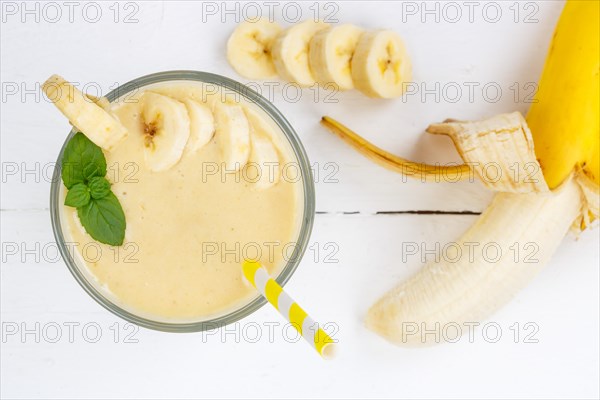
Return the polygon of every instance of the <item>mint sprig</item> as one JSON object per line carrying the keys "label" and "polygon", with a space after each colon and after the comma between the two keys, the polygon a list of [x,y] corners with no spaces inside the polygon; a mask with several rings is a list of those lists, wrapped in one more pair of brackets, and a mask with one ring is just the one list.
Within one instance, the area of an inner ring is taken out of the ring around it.
{"label": "mint sprig", "polygon": [[119,201],[110,189],[111,184],[105,177],[107,169],[106,160],[101,148],[92,142],[83,133],[78,132],[68,141],[62,160],[62,169],[61,173],[63,182],[68,190],[65,200],[65,205],[77,208],[78,216],[87,233],[96,240],[102,243],[118,246],[123,244],[126,225],[125,216]]}
{"label": "mint sprig", "polygon": [[90,191],[86,184],[82,183],[77,183],[71,187],[67,193],[64,204],[71,207],[80,207],[84,206],[89,203],[91,198]]}
{"label": "mint sprig", "polygon": [[88,185],[91,197],[98,200],[104,198],[109,195],[111,192],[110,186],[111,188],[110,182],[106,178],[99,176],[94,176],[88,181]]}
{"label": "mint sprig", "polygon": [[82,224],[88,233],[95,239],[103,243],[117,246],[123,243],[126,224],[123,210],[116,196],[110,190],[105,197],[98,199],[91,198],[89,202],[85,206],[77,207],[78,215]]}
{"label": "mint sprig", "polygon": [[105,158],[101,148],[92,142],[82,133],[78,132],[68,142],[63,155],[61,169],[62,179],[67,189],[71,189],[72,186],[78,183],[85,183],[94,176],[105,176],[107,171],[107,167]]}

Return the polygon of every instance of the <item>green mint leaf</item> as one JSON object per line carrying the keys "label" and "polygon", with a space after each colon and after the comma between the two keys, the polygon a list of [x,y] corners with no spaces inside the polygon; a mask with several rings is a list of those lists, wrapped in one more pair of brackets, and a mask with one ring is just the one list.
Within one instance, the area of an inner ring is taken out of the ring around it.
{"label": "green mint leaf", "polygon": [[80,207],[84,206],[90,202],[90,189],[85,184],[81,183],[77,183],[71,187],[66,196],[64,204],[71,207]]}
{"label": "green mint leaf", "polygon": [[111,191],[106,196],[100,199],[96,199],[92,198],[87,205],[77,208],[79,218],[87,233],[93,238],[99,242],[115,246],[122,245],[124,238],[126,224],[124,212],[116,196]]}
{"label": "green mint leaf", "polygon": [[88,184],[90,191],[91,197],[95,199],[101,199],[107,196],[111,191],[111,185],[109,181],[103,177],[95,176],[90,179]]}
{"label": "green mint leaf", "polygon": [[89,182],[93,177],[101,177],[105,175],[101,173],[100,167],[94,163],[93,163],[85,165],[83,171],[83,178]]}
{"label": "green mint leaf", "polygon": [[64,205],[76,207],[80,221],[88,234],[96,241],[107,244],[117,246],[123,244],[126,224],[124,212],[118,199],[110,190],[110,183],[105,177],[107,170],[106,160],[101,148],[93,143],[83,133],[78,132],[68,142],[62,158],[62,179],[68,190]]}
{"label": "green mint leaf", "polygon": [[62,179],[65,185],[69,189],[79,183],[86,183],[88,179],[94,176],[102,176],[106,175],[107,166],[105,158],[101,148],[92,142],[82,133],[78,132],[68,142],[63,155],[61,169]]}

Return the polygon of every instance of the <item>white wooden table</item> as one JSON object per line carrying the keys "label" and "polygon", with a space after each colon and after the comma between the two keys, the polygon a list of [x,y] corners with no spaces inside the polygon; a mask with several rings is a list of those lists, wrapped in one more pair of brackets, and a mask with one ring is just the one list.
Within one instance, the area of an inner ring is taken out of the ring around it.
{"label": "white wooden table", "polygon": [[[364,328],[361,321],[368,307],[385,291],[423,266],[418,256],[408,257],[403,264],[401,243],[424,243],[429,248],[455,240],[477,217],[459,212],[482,212],[492,195],[476,183],[431,184],[409,181],[368,161],[317,124],[322,114],[336,117],[380,146],[399,155],[430,162],[459,160],[449,140],[423,134],[428,123],[450,117],[474,119],[514,110],[526,112],[532,84],[538,79],[562,2],[443,3],[399,2],[273,3],[274,18],[285,25],[299,5],[303,19],[326,16],[368,28],[393,28],[405,38],[414,66],[415,92],[394,101],[370,100],[353,91],[335,95],[332,103],[321,93],[305,89],[300,95],[278,82],[271,98],[296,129],[321,177],[316,184],[318,212],[309,250],[287,288],[317,320],[337,323],[340,355],[327,363],[282,328],[284,322],[267,306],[237,324],[212,334],[169,334],[134,328],[103,309],[83,292],[56,254],[48,208],[50,173],[69,126],[65,120],[41,95],[38,85],[54,72],[104,94],[115,85],[152,72],[177,69],[205,70],[239,79],[223,57],[226,38],[236,24],[234,13],[224,15],[222,2],[160,2],[33,3],[2,2],[1,51],[2,266],[1,271],[1,397],[12,398],[369,397],[543,397],[598,397],[599,355],[599,230],[566,240],[546,269],[517,298],[486,322],[501,329],[502,336],[493,344],[494,331],[475,330],[474,338],[417,351],[394,347]],[[242,3],[226,3],[241,16],[253,16],[256,8]],[[416,211],[436,211],[432,214],[412,214]]]}

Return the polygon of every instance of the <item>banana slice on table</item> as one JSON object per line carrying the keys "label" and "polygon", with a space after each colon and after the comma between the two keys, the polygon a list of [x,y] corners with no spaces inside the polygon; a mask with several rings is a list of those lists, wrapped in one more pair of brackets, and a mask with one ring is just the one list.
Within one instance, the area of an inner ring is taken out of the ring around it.
{"label": "banana slice on table", "polygon": [[250,124],[251,136],[251,148],[249,162],[246,167],[246,176],[249,181],[253,183],[253,188],[261,190],[267,189],[278,183],[280,179],[280,165],[278,152],[276,147],[272,140],[273,136],[273,130],[257,112],[246,108],[245,112]]}
{"label": "banana slice on table", "polygon": [[110,151],[123,139],[127,136],[127,129],[122,125],[118,119],[114,117],[90,99],[83,93],[63,78],[57,75],[53,75],[41,86],[46,95],[65,116],[69,119],[70,123],[84,134],[94,143],[104,149]]}
{"label": "banana slice on table", "polygon": [[359,41],[352,59],[351,67],[354,86],[369,97],[392,98],[400,96],[404,89],[404,83],[410,81],[412,77],[410,61],[402,39],[395,32],[387,30],[381,30],[363,34]]}
{"label": "banana slice on table", "polygon": [[214,113],[216,124],[216,139],[219,146],[222,158],[224,160],[226,171],[237,171],[244,167],[248,161],[250,150],[250,130],[248,121],[241,106],[222,103],[216,105]]}
{"label": "banana slice on table", "polygon": [[262,19],[256,22],[251,22],[247,21],[240,24],[234,31],[230,37],[227,44],[227,59],[236,72],[245,77],[251,79],[264,79],[276,75],[276,71],[271,56],[271,49],[274,41],[282,29],[278,24],[267,20]]}
{"label": "banana slice on table", "polygon": [[308,55],[310,41],[315,34],[321,30],[326,29],[329,25],[320,21],[307,20],[291,27],[278,36],[274,43],[272,50],[272,57],[276,70],[280,77],[288,81],[297,83],[302,86],[311,86],[316,82],[310,68]]}
{"label": "banana slice on table", "polygon": [[351,62],[360,37],[364,31],[354,25],[346,24],[322,30],[315,34],[310,42],[309,51],[309,63],[312,71],[317,82],[323,85],[330,83],[334,84],[341,90],[348,90],[354,87],[351,71]]}
{"label": "banana slice on table", "polygon": [[200,149],[208,143],[213,137],[215,130],[215,121],[211,109],[206,105],[190,98],[187,98],[182,101],[186,106],[190,121],[190,135],[186,146],[188,150],[194,152]]}
{"label": "banana slice on table", "polygon": [[176,164],[181,158],[190,134],[190,119],[185,105],[181,102],[163,95],[147,91],[142,97],[142,109],[141,114],[144,130],[144,158],[149,169],[156,172],[167,170]]}

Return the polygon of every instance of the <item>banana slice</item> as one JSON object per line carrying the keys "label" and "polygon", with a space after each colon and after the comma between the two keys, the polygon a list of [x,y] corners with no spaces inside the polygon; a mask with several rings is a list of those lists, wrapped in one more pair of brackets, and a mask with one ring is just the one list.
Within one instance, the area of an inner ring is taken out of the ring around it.
{"label": "banana slice", "polygon": [[245,175],[248,181],[252,182],[255,189],[262,190],[270,188],[279,182],[280,178],[280,166],[278,152],[273,140],[274,135],[273,128],[255,111],[245,107],[244,111],[250,124],[251,136],[251,149],[250,156]]}
{"label": "banana slice", "polygon": [[308,57],[310,41],[315,34],[321,30],[326,29],[329,25],[320,21],[307,20],[288,29],[278,36],[274,43],[272,50],[272,57],[276,70],[280,77],[288,81],[297,83],[302,86],[311,86],[316,82],[310,68]]}
{"label": "banana slice", "polygon": [[355,87],[369,97],[392,98],[400,96],[404,89],[404,83],[411,80],[412,70],[409,58],[403,42],[395,32],[387,30],[382,30],[366,33],[361,36],[352,59],[351,66],[353,82]]}
{"label": "banana slice", "polygon": [[190,120],[185,104],[166,96],[151,92],[145,92],[142,98],[142,110],[141,115],[144,128],[144,158],[149,169],[156,172],[167,170],[176,164],[181,158],[190,134]]}
{"label": "banana slice", "polygon": [[264,79],[276,75],[276,71],[271,56],[271,48],[275,39],[282,29],[278,24],[267,20],[262,19],[256,22],[242,22],[234,31],[230,37],[227,44],[227,59],[236,72],[245,77],[251,79]]}
{"label": "banana slice", "polygon": [[322,30],[315,34],[310,42],[309,53],[309,63],[316,80],[321,84],[333,83],[341,90],[348,90],[354,87],[351,71],[351,61],[360,37],[364,31],[354,25],[346,24]]}
{"label": "banana slice", "polygon": [[208,143],[213,137],[215,130],[215,124],[213,114],[208,106],[190,98],[187,98],[182,101],[186,106],[190,121],[190,135],[186,146],[188,150],[194,152],[200,149]]}
{"label": "banana slice", "polygon": [[244,167],[248,161],[250,150],[250,130],[248,121],[241,106],[222,103],[218,103],[215,108],[216,132],[217,141],[227,171],[237,171]]}
{"label": "banana slice", "polygon": [[249,162],[246,166],[247,170],[246,178],[252,182],[255,189],[263,190],[271,187],[278,183],[280,177],[279,160],[276,148],[270,140],[263,136],[253,133],[251,136],[251,149]]}
{"label": "banana slice", "polygon": [[119,142],[127,136],[127,130],[118,120],[94,102],[90,100],[87,96],[63,78],[57,75],[53,75],[41,86],[46,95],[65,116],[69,119],[70,123],[83,133],[93,142],[97,145],[108,151],[112,150]]}
{"label": "banana slice", "polygon": [[109,101],[106,97],[97,97],[86,93],[85,96],[103,109],[107,111],[107,112],[110,111],[111,107],[111,103]]}

